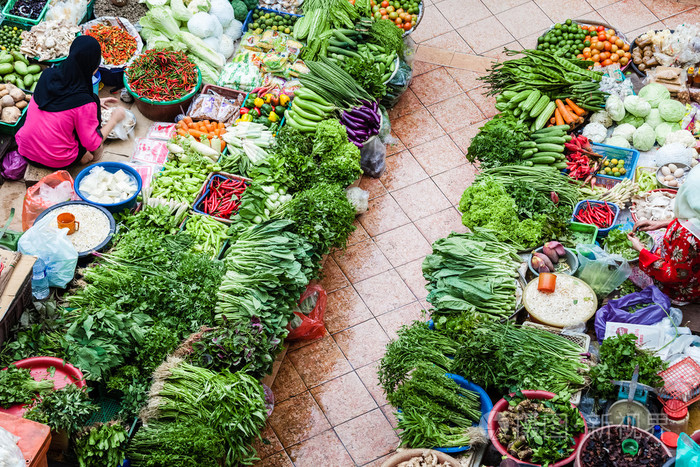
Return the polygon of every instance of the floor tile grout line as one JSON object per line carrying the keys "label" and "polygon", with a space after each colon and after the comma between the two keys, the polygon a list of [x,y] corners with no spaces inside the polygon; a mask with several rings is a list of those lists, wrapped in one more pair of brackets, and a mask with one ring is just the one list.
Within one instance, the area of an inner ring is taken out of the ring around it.
{"label": "floor tile grout line", "polygon": [[[484,113],[468,94],[468,92],[463,90],[459,84],[448,72],[448,74],[455,82],[464,95],[462,97],[467,99],[472,103],[483,118],[477,121],[481,121],[486,118]],[[426,109],[435,120],[448,137],[451,134],[440,123],[429,107],[433,106],[446,101],[445,99],[430,106],[425,106]],[[459,131],[465,128],[474,124],[475,123],[470,123],[464,127],[452,131],[454,132]],[[411,153],[415,159],[417,157]],[[414,148],[422,145],[414,146]],[[477,87],[473,89],[478,89]],[[434,139],[441,138],[439,137]],[[428,143],[423,143],[424,144]]]}

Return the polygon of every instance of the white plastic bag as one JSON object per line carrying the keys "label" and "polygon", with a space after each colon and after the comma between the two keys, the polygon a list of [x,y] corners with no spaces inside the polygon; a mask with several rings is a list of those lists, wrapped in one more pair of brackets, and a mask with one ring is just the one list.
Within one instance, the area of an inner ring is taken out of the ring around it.
{"label": "white plastic bag", "polygon": [[346,188],[346,194],[348,201],[352,204],[355,209],[356,215],[359,215],[367,212],[368,208],[369,192],[357,187]]}
{"label": "white plastic bag", "polygon": [[25,467],[26,463],[22,452],[16,443],[21,439],[0,426],[0,466],[7,467]]}
{"label": "white plastic bag", "polygon": [[68,229],[61,229],[51,226],[50,216],[46,216],[38,221],[28,230],[23,234],[18,243],[18,249],[21,253],[36,256],[42,259],[47,267],[47,276],[50,286],[63,288],[73,279],[78,257],[78,253],[72,243],[67,237]]}

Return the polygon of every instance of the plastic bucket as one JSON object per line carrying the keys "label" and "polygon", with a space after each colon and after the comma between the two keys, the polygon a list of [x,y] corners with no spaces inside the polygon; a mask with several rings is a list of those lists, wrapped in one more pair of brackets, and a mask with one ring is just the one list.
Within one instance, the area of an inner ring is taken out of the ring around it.
{"label": "plastic bucket", "polygon": [[[576,450],[574,467],[585,467],[589,464],[583,462],[582,453],[590,437],[598,433],[605,433],[612,430],[621,428],[621,425],[609,425],[597,429],[588,434],[579,442]],[[659,443],[663,451],[669,458],[672,457],[671,451],[659,440],[651,434],[635,427],[624,426],[624,428],[630,428],[634,431],[632,437],[637,439],[646,438],[650,441]]]}
{"label": "plastic bucket", "polygon": [[[104,208],[113,213],[117,213],[127,209],[133,208],[136,204],[138,196],[142,188],[142,180],[140,175],[132,166],[117,162],[99,162],[83,169],[75,178],[74,187],[76,194],[84,201],[90,204]],[[108,204],[98,203],[91,201],[84,196],[80,190],[80,184],[83,178],[96,166],[100,166],[110,173],[114,173],[121,169],[128,174],[135,178],[137,185],[137,191],[129,198],[119,203],[113,204]]]}
{"label": "plastic bucket", "polygon": [[123,80],[126,90],[134,97],[137,108],[148,119],[155,121],[172,122],[179,113],[185,114],[191,102],[202,86],[202,77],[201,70],[197,66],[198,77],[196,86],[187,94],[178,99],[167,101],[154,101],[147,98],[141,97],[130,88],[128,81],[127,73],[124,73]]}
{"label": "plastic bucket", "polygon": [[92,79],[93,93],[95,94],[99,94],[99,84],[101,80],[101,74],[99,70],[93,75]]}

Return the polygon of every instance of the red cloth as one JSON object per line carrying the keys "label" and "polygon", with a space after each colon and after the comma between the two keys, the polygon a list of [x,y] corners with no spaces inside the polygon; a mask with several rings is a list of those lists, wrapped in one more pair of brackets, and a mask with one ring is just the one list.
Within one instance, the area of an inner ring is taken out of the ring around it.
{"label": "red cloth", "polygon": [[673,300],[694,302],[700,299],[700,241],[676,219],[668,226],[657,255],[644,248],[640,253],[639,262],[641,270],[651,277],[656,285]]}
{"label": "red cloth", "polygon": [[89,103],[79,107],[59,112],[48,112],[40,110],[32,98],[29,104],[26,121],[16,135],[19,154],[32,161],[54,168],[62,168],[67,166],[78,157],[79,143],[89,151],[95,151],[102,143],[102,135],[98,132],[99,124],[97,117],[97,103]]}

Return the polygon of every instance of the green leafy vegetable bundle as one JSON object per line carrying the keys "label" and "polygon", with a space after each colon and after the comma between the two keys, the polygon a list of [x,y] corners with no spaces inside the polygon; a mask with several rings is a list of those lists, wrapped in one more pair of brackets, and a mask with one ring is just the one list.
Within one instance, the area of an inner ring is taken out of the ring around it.
{"label": "green leafy vegetable bundle", "polygon": [[611,380],[624,381],[631,380],[636,366],[639,365],[639,382],[652,387],[659,387],[663,385],[663,381],[657,374],[667,368],[667,364],[647,350],[639,348],[636,344],[637,336],[633,334],[623,334],[604,339],[599,350],[599,363],[590,370],[591,386],[597,396],[603,398],[610,398],[617,394],[616,387],[610,383]]}
{"label": "green leafy vegetable bundle", "polygon": [[178,421],[152,421],[138,430],[129,444],[127,450],[127,456],[134,467],[163,467],[167,466],[198,467],[206,465],[216,466],[225,455],[225,440],[219,432],[207,423],[200,420],[185,419]]}
{"label": "green leafy vegetable bundle", "polygon": [[0,407],[7,408],[14,405],[31,403],[40,393],[53,389],[54,385],[53,380],[49,380],[35,381],[28,369],[19,368],[11,364],[6,370],[0,371]]}
{"label": "green leafy vegetable bundle", "polygon": [[[629,261],[639,259],[639,252],[632,247],[632,242],[627,237],[628,231],[624,231],[619,229],[612,229],[605,239],[604,247],[605,251],[614,254],[618,254]],[[646,232],[640,231],[635,233],[638,239],[649,248],[653,245],[653,239]]]}
{"label": "green leafy vegetable bundle", "polygon": [[81,430],[75,438],[75,451],[80,467],[94,467],[117,466],[124,460],[126,443],[128,438],[126,430],[120,423],[114,421],[104,424],[100,424]]}
{"label": "green leafy vegetable bundle", "polygon": [[503,165],[519,164],[522,159],[522,148],[519,147],[519,143],[526,141],[529,134],[525,125],[509,114],[500,114],[486,123],[472,139],[467,154],[467,159],[472,163],[479,161],[483,168],[497,167]]}
{"label": "green leafy vegetable bundle", "polygon": [[212,427],[224,441],[226,465],[236,465],[240,463],[249,463],[254,459],[255,453],[250,444],[264,426],[267,416],[263,386],[254,378],[242,372],[231,373],[227,369],[217,373],[173,359],[168,361],[159,368],[150,395],[148,407],[141,412],[146,424],[152,419],[163,421],[174,421],[189,419]]}
{"label": "green leafy vegetable bundle", "polygon": [[509,322],[504,323],[466,318],[468,322],[459,332],[460,346],[453,363],[454,372],[487,389],[493,389],[501,393],[506,393],[519,389],[532,389],[545,390],[558,394],[575,392],[585,386],[589,366],[582,361],[582,348],[561,336],[537,328],[519,326]]}
{"label": "green leafy vegetable bundle", "polygon": [[389,398],[390,403],[401,410],[397,415],[399,434],[402,446],[424,446],[457,447],[471,444],[470,432],[469,428],[481,418],[479,394],[465,389],[445,374],[443,370],[422,361],[412,372],[409,379],[402,384]]}
{"label": "green leafy vegetable bundle", "polygon": [[516,301],[515,297],[517,270],[521,263],[515,248],[498,241],[492,232],[476,229],[475,233],[451,234],[446,238],[439,239],[433,245],[433,253],[425,258],[423,265],[423,273],[428,283],[426,287],[429,293],[427,299],[434,308],[433,318],[437,323],[441,324],[454,315],[465,313],[473,313],[486,318],[508,318],[515,310]]}
{"label": "green leafy vegetable bundle", "polygon": [[61,389],[49,392],[44,395],[38,403],[25,413],[24,418],[36,421],[48,425],[52,431],[59,431],[64,430],[70,435],[83,427],[92,413],[97,411],[99,407],[90,400],[86,388],[80,388],[73,384],[70,384]]}

